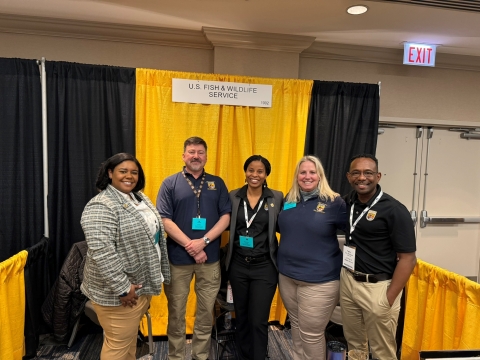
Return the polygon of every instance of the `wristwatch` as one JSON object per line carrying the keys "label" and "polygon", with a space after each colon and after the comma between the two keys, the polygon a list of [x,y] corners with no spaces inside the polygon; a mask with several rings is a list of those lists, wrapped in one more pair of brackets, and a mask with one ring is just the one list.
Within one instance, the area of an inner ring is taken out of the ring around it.
{"label": "wristwatch", "polygon": [[120,295],[118,296],[120,297],[124,297],[128,295],[128,292],[125,292]]}
{"label": "wristwatch", "polygon": [[203,239],[205,243],[205,245],[208,245],[210,243],[210,239],[208,237],[204,236]]}

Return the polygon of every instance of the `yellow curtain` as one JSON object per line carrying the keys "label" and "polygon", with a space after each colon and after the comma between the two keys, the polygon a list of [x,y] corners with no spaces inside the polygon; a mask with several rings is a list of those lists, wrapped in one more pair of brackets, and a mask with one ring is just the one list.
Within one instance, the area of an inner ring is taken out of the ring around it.
{"label": "yellow curtain", "polygon": [[[205,170],[223,178],[229,190],[241,187],[245,179],[243,168],[244,161],[253,154],[259,154],[267,158],[273,167],[268,180],[269,187],[286,192],[290,188],[296,163],[303,154],[309,105],[313,81],[308,80],[277,79],[224,75],[137,69],[136,76],[136,154],[144,169],[147,181],[145,193],[155,202],[159,188],[164,178],[181,170],[182,165],[183,141],[190,136],[201,136],[208,144],[208,159]],[[272,85],[272,108],[257,108],[241,106],[190,104],[172,102],[172,78],[233,82]],[[151,312],[155,335],[166,335],[166,300],[163,295],[152,300]],[[270,319],[284,322],[286,315],[281,299],[276,295],[271,310]],[[187,331],[192,328],[195,311],[195,299],[194,294],[189,300],[187,308]],[[225,233],[222,241],[223,245],[226,238]]]}
{"label": "yellow curtain", "polygon": [[26,250],[21,252],[10,258],[0,263],[0,300],[0,322],[1,326],[0,337],[0,359],[5,360],[21,360],[24,354],[24,333],[25,311],[25,294],[24,269],[28,254]]}
{"label": "yellow curtain", "polygon": [[480,349],[480,337],[478,333],[478,324],[480,324],[480,284],[471,281],[464,277],[422,261],[418,260],[417,265],[406,286],[406,310],[402,349],[402,360],[419,360],[419,350]]}

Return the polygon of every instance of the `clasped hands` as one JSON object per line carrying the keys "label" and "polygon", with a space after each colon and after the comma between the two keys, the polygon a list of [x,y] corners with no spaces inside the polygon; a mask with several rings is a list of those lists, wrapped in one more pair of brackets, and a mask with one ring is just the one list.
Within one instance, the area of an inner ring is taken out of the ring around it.
{"label": "clasped hands", "polygon": [[136,305],[137,303],[138,296],[136,293],[136,289],[139,289],[143,286],[140,284],[131,284],[130,290],[129,291],[127,295],[125,296],[119,297],[121,302],[124,307],[128,306],[132,307]]}
{"label": "clasped hands", "polygon": [[198,264],[206,262],[207,258],[207,256],[204,250],[206,246],[205,242],[202,237],[201,239],[194,239],[190,241],[189,242],[185,247],[185,249],[189,255],[193,257]]}

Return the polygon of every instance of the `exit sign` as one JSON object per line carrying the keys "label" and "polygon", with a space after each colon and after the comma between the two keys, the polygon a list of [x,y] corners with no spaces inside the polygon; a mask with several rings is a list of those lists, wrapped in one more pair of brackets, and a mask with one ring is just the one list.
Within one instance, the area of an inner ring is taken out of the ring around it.
{"label": "exit sign", "polygon": [[423,66],[427,66],[434,67],[435,65],[436,45],[432,45],[409,43],[404,43],[404,53],[403,64],[410,65]]}

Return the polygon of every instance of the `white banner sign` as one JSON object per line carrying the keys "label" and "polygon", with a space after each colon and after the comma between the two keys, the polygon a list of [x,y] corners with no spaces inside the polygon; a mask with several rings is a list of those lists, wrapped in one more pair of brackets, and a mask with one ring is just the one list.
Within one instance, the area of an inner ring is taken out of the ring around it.
{"label": "white banner sign", "polygon": [[181,79],[172,78],[172,102],[181,102],[207,104],[215,104],[243,106],[262,107],[270,108],[272,105],[272,85],[265,85],[241,83],[213,81],[209,81]]}

